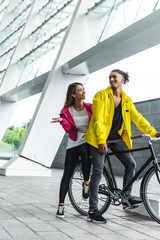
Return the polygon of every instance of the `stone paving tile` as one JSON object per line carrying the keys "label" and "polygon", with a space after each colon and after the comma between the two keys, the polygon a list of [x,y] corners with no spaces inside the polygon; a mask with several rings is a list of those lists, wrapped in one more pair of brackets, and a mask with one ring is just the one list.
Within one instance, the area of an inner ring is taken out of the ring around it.
{"label": "stone paving tile", "polygon": [[[88,238],[83,238],[83,239],[92,240],[102,240],[102,238],[96,236],[90,235],[88,236],[86,237]],[[81,236],[79,236],[75,238],[77,239],[75,240],[82,240],[82,237]],[[106,238],[105,237],[105,239],[106,239]],[[51,239],[50,238],[50,240],[51,240]]]}
{"label": "stone paving tile", "polygon": [[28,238],[32,237],[32,238],[37,236],[37,234],[30,229],[26,227],[20,228],[10,226],[6,226],[8,227],[5,227],[5,230],[10,234],[8,235],[12,236],[15,240],[17,237],[28,236]]}
{"label": "stone paving tile", "polygon": [[1,209],[0,210],[0,219],[3,218],[4,219],[11,218],[11,217],[10,213],[8,213],[5,211]]}
{"label": "stone paving tile", "polygon": [[77,226],[79,226],[79,228],[83,229],[90,233],[90,234],[94,234],[94,233],[98,234],[103,232],[103,234],[105,234],[112,233],[112,232],[111,230],[104,227],[104,225],[99,224],[98,226],[97,224],[95,228],[95,224],[90,223],[86,222],[83,222],[78,224],[77,222]]}
{"label": "stone paving tile", "polygon": [[14,209],[16,210],[11,210],[9,211],[10,215],[11,218],[11,216],[15,218],[22,217],[28,217],[31,215],[25,211],[21,209]]}
{"label": "stone paving tile", "polygon": [[[40,235],[45,239],[49,238],[49,237],[53,239],[60,240],[64,239],[62,240],[68,240],[72,238],[66,234],[62,232],[56,231],[58,232],[49,232],[45,231],[47,232],[41,232]],[[72,239],[74,239],[73,237]]]}
{"label": "stone paving tile", "polygon": [[29,217],[17,217],[17,218],[19,221],[25,223],[23,224],[34,223],[32,224],[37,223],[41,224],[44,222],[42,220],[30,215]]}
{"label": "stone paving tile", "polygon": [[124,236],[119,235],[119,233],[111,233],[113,234],[101,235],[103,234],[100,235],[101,239],[106,240],[106,239],[109,240],[125,240],[130,238],[127,238]]}
{"label": "stone paving tile", "polygon": [[56,218],[56,214],[58,202],[58,197],[59,185],[62,174],[62,170],[55,170],[53,172],[53,177],[6,177],[0,176],[0,240],[72,240],[80,240],[84,239],[91,240],[118,240],[156,240],[160,239],[160,225],[151,219],[141,216],[137,214],[123,211],[121,207],[117,207],[111,206],[104,215],[108,220],[107,224],[95,224],[87,222],[85,217],[77,213],[70,203],[68,197],[66,198],[65,217],[64,219],[60,219]]}
{"label": "stone paving tile", "polygon": [[2,226],[4,228],[8,226],[17,227],[21,228],[21,227],[25,226],[25,224],[14,218],[9,219],[5,219],[1,218],[0,221],[0,226]]}
{"label": "stone paving tile", "polygon": [[13,239],[9,234],[4,228],[0,227],[0,239],[3,240],[12,240]]}
{"label": "stone paving tile", "polygon": [[28,226],[29,227],[34,231],[38,233],[41,232],[45,232],[43,231],[50,232],[48,231],[54,232],[55,231],[56,233],[57,229],[53,226],[44,222],[43,224],[37,224],[29,223],[27,224]]}
{"label": "stone paving tile", "polygon": [[129,231],[121,231],[120,229],[119,234],[120,236],[124,236],[129,238],[130,239],[136,240],[134,239],[140,240],[144,238],[147,240],[152,239],[152,240],[156,238],[153,238],[147,235],[148,234],[141,233],[135,230],[134,232],[132,229],[132,233],[131,235],[131,231],[127,230]]}
{"label": "stone paving tile", "polygon": [[[32,236],[34,237],[28,236],[19,236],[21,237],[18,236],[14,239],[19,240],[44,240],[44,238],[39,236]],[[53,240],[53,238],[51,239]]]}

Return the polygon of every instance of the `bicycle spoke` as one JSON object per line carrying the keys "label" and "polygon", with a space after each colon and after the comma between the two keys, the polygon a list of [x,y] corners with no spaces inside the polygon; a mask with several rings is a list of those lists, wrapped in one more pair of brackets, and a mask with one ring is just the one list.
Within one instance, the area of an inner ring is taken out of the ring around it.
{"label": "bicycle spoke", "polygon": [[[85,201],[82,197],[82,187],[83,179],[81,169],[82,169],[80,165],[78,165],[75,170],[72,177],[71,182],[70,180],[69,190],[68,192],[70,200],[73,206],[79,213],[86,216],[89,208],[89,199],[85,199]],[[110,198],[109,196],[105,196],[101,194],[98,194],[98,199],[99,199],[98,203],[98,207],[99,211],[103,213],[109,206],[110,204]],[[105,172],[103,175],[100,184],[104,184],[104,185],[108,186],[109,182],[108,177]]]}
{"label": "bicycle spoke", "polygon": [[157,178],[154,168],[152,167],[149,171],[147,175],[144,180],[143,185],[143,189],[142,193],[145,207],[146,207],[146,209],[153,219],[160,223],[160,185]]}

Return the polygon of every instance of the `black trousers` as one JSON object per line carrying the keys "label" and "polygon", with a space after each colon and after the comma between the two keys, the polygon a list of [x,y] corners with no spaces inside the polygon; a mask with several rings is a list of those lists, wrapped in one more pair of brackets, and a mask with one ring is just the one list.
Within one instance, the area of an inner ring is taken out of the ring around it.
{"label": "black trousers", "polygon": [[82,163],[82,168],[84,179],[84,181],[88,181],[89,179],[91,163],[89,147],[90,146],[86,143],[85,143],[81,145],[73,148],[67,149],[65,158],[64,171],[61,181],[60,186],[59,199],[59,203],[64,203],[65,198],[69,188],[69,183],[78,159],[81,155]]}
{"label": "black trousers", "polygon": [[[92,156],[93,172],[91,178],[90,184],[90,188],[89,207],[89,211],[93,211],[98,208],[98,189],[102,174],[104,165],[104,154],[101,154],[98,149],[92,146],[90,146],[91,158]],[[123,180],[123,187],[125,187],[133,177],[135,175],[136,163],[131,154],[132,153],[124,153],[120,154],[115,154],[115,155],[121,162],[124,166],[125,168]],[[122,139],[118,139],[118,141],[107,142],[108,146],[111,150],[113,152],[128,150],[128,148]],[[130,198],[131,196],[132,186],[130,186],[130,188],[125,192],[126,196],[126,197]]]}
{"label": "black trousers", "polygon": [[[123,179],[123,187],[125,187],[134,176],[135,174],[136,167],[136,163],[131,153],[123,153],[119,154],[115,154],[115,155],[121,162],[124,166],[125,168]],[[124,150],[128,150],[128,148],[122,139],[118,139],[118,142],[108,144],[108,148],[110,148],[112,152],[122,151]],[[125,193],[128,198],[131,196],[132,187],[133,183]]]}

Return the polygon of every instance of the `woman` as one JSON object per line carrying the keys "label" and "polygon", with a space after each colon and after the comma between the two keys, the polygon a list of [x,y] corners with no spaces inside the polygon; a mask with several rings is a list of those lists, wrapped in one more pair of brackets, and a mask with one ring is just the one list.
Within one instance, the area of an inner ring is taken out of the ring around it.
{"label": "woman", "polygon": [[69,135],[65,159],[64,171],[60,186],[59,199],[59,204],[56,216],[59,217],[64,217],[64,202],[69,186],[70,179],[76,165],[77,160],[81,155],[82,163],[82,168],[84,177],[84,181],[82,185],[82,195],[83,199],[87,199],[89,195],[88,193],[89,189],[89,178],[91,162],[90,157],[89,149],[89,145],[83,140],[87,130],[92,113],[92,104],[84,102],[85,96],[85,91],[83,85],[76,82],[69,85],[67,92],[66,99],[64,107],[61,111],[59,118],[52,118],[52,123],[60,122],[60,123],[64,129]]}

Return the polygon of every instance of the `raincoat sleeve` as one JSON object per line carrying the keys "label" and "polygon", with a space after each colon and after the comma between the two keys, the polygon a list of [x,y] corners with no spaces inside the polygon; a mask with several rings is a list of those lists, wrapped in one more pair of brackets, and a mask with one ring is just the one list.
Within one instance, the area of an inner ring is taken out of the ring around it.
{"label": "raincoat sleeve", "polygon": [[134,104],[133,103],[132,101],[131,106],[131,119],[140,131],[144,133],[144,134],[148,134],[152,137],[155,137],[155,135],[157,132],[154,127],[152,127],[148,121],[137,111]]}
{"label": "raincoat sleeve", "polygon": [[60,116],[62,119],[62,121],[60,123],[64,129],[66,133],[68,133],[72,132],[74,127],[73,126],[65,117],[63,114],[60,114]]}
{"label": "raincoat sleeve", "polygon": [[106,143],[105,124],[104,126],[104,106],[105,102],[103,94],[97,93],[94,98],[93,100],[92,111],[93,125],[95,132],[97,140],[98,145]]}

